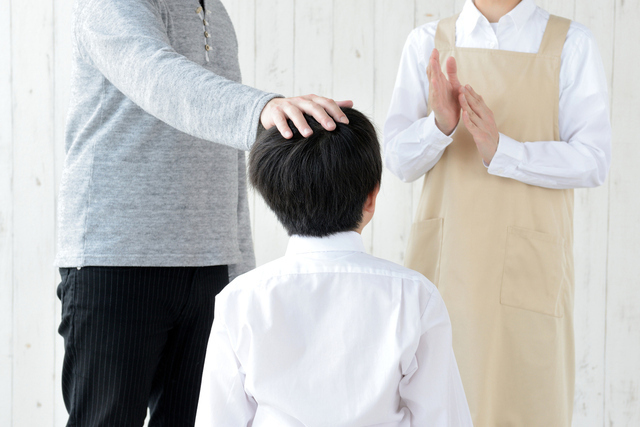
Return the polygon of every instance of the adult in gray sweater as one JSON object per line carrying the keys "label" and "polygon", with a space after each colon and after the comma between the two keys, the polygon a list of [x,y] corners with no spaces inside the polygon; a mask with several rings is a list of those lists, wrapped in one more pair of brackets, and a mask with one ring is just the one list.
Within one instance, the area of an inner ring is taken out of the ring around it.
{"label": "adult in gray sweater", "polygon": [[68,426],[142,426],[148,405],[151,411],[150,426],[193,426],[199,391],[203,359],[213,317],[214,297],[232,278],[254,267],[246,189],[244,152],[252,146],[259,128],[277,127],[285,137],[293,136],[286,120],[290,118],[303,133],[311,131],[302,114],[312,115],[329,130],[335,129],[335,121],[348,122],[340,107],[352,105],[313,95],[287,99],[242,85],[234,29],[220,0],[76,0],[73,18],[73,64],[72,93],[66,133],[66,156],[59,201],[59,245],[56,263],[63,277],[57,292],[62,302],[62,319],[59,330],[65,341],[62,389],[69,416]]}

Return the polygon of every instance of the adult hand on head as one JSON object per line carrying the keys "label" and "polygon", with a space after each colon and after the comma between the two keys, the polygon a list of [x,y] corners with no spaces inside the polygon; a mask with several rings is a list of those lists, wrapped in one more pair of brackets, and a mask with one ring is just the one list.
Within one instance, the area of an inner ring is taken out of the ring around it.
{"label": "adult hand on head", "polygon": [[447,77],[442,71],[439,57],[439,53],[437,49],[433,49],[429,60],[429,64],[427,68],[427,75],[429,79],[429,92],[428,103],[435,115],[435,121],[436,125],[445,135],[449,135],[453,132],[459,121],[461,107],[458,98],[459,90],[461,86],[457,76],[457,67],[455,58],[451,57],[447,59],[446,65]]}
{"label": "adult hand on head", "polygon": [[473,137],[479,152],[486,165],[490,164],[497,150],[499,139],[499,133],[495,121],[493,113],[486,104],[481,96],[476,93],[471,86],[467,85],[460,88],[459,100],[462,108],[462,116],[465,125]]}
{"label": "adult hand on head", "polygon": [[285,139],[289,139],[294,135],[287,123],[288,118],[291,120],[303,136],[307,137],[314,133],[304,118],[304,114],[312,116],[327,130],[331,131],[336,128],[335,120],[345,124],[349,123],[348,119],[341,109],[341,107],[351,108],[353,105],[353,101],[341,101],[337,102],[331,99],[314,95],[307,95],[303,96],[288,98],[274,98],[265,106],[261,114],[260,121],[264,128],[269,129],[275,125]]}

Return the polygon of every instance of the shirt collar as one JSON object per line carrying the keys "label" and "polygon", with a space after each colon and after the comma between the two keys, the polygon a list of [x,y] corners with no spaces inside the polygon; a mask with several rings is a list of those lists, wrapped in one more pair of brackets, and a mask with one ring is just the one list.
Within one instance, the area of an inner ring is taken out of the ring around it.
{"label": "shirt collar", "polygon": [[[475,5],[474,0],[467,0],[460,14],[457,22],[461,27],[465,34],[471,34],[475,29],[481,19],[487,20],[486,19]],[[533,14],[537,7],[534,0],[522,0],[517,6],[504,16],[510,18],[515,25],[517,30],[520,30]]]}
{"label": "shirt collar", "polygon": [[353,230],[349,232],[343,232],[320,238],[316,237],[310,237],[295,235],[291,236],[288,245],[286,253],[287,256],[304,253],[344,251],[345,252],[366,252],[361,235]]}
{"label": "shirt collar", "polygon": [[534,0],[522,0],[516,7],[509,12],[506,16],[511,18],[516,27],[517,31],[518,30],[522,29],[526,23],[531,17],[535,11],[537,7]]}

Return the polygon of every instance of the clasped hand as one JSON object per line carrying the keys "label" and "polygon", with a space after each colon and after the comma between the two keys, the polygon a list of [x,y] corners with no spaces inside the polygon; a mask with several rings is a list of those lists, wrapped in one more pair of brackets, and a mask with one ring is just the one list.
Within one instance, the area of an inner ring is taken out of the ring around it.
{"label": "clasped hand", "polygon": [[434,49],[430,57],[428,66],[426,70],[430,85],[428,102],[434,113],[436,126],[446,135],[450,135],[456,127],[461,117],[466,127],[474,139],[478,150],[485,164],[490,164],[497,150],[499,139],[499,133],[494,118],[493,113],[486,104],[481,96],[476,93],[470,85],[463,86],[460,82],[457,75],[457,67],[455,58],[449,57],[446,63],[446,69],[447,77],[442,71],[438,50]]}

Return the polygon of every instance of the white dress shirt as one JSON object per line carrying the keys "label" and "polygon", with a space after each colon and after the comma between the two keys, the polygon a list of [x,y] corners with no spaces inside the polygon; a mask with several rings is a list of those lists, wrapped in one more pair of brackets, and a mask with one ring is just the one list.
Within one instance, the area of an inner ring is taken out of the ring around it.
{"label": "white dress shirt", "polygon": [[366,255],[360,234],[349,231],[324,238],[291,237],[285,256],[237,278],[216,298],[215,319],[208,347],[196,423],[197,427],[312,427],[319,426],[438,427],[473,426],[452,348],[451,326],[445,305],[434,285],[420,274],[390,262]]}
{"label": "white dress shirt", "polygon": [[[603,66],[594,38],[588,29],[582,25],[572,21],[561,57],[559,115],[560,141],[515,141],[507,135],[500,134],[498,149],[488,168],[488,173],[517,180],[528,184],[557,189],[599,186],[603,183],[609,169],[611,153],[611,130],[609,118],[607,86]],[[432,22],[415,29],[409,36],[404,49],[389,112],[384,129],[385,149],[384,157],[386,166],[403,181],[414,181],[434,167],[452,140],[437,128],[433,113],[427,116],[427,106],[429,83],[426,73],[429,57],[433,49],[437,22]],[[524,0],[492,26],[476,7],[472,0],[467,0],[456,24],[456,47],[495,49],[532,53],[538,52],[550,13],[536,6],[533,0]]]}

